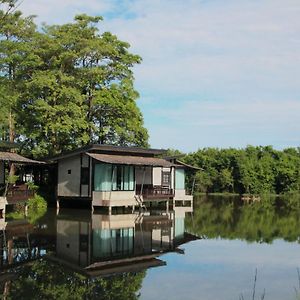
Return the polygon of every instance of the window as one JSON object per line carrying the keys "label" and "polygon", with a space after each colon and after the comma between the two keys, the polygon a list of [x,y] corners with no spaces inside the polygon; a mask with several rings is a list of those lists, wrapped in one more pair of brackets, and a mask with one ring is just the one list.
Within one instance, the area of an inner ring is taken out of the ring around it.
{"label": "window", "polygon": [[170,172],[164,172],[163,170],[162,175],[162,186],[170,186],[170,179],[171,177],[170,174],[171,176]]}
{"label": "window", "polygon": [[81,184],[84,185],[88,185],[89,183],[89,168],[85,167],[82,167],[81,170]]}
{"label": "window", "polygon": [[112,165],[108,164],[97,164],[95,165],[94,174],[94,190],[97,191],[111,191],[112,183]]}
{"label": "window", "polygon": [[113,181],[112,190],[125,191],[134,190],[134,170],[133,166],[114,165],[116,166],[113,166]]}
{"label": "window", "polygon": [[134,191],[134,167],[132,166],[115,165],[107,164],[96,164],[94,172],[94,190],[97,191]]}
{"label": "window", "polygon": [[185,173],[184,169],[176,169],[175,176],[175,188],[180,190],[184,190],[185,188]]}
{"label": "window", "polygon": [[70,169],[67,171],[69,175],[70,173],[71,175],[71,169]]}

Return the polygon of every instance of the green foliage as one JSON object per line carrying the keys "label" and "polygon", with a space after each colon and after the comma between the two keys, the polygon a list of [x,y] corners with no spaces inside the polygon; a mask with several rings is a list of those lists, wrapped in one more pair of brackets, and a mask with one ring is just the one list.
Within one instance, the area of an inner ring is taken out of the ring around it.
{"label": "green foliage", "polygon": [[74,272],[61,265],[51,263],[48,261],[40,260],[35,262],[30,266],[26,266],[19,268],[18,277],[12,281],[7,299],[62,299],[60,300],[93,299],[122,300],[134,300],[139,298],[138,291],[141,289],[142,281],[145,276],[145,272],[133,273],[125,273],[111,277],[101,278],[88,278],[80,274]]}
{"label": "green foliage", "polygon": [[[70,150],[89,143],[113,144],[125,146],[148,146],[148,133],[144,127],[142,114],[136,104],[138,95],[133,86],[134,80],[132,67],[141,62],[141,58],[129,52],[129,44],[120,40],[114,35],[108,32],[100,33],[98,29],[102,18],[83,15],[76,16],[73,23],[49,26],[44,25],[41,31],[37,31],[32,17],[23,17],[19,11],[14,11],[5,15],[5,19],[0,29],[0,104],[0,133],[3,140],[17,141],[21,140],[24,146],[22,150],[38,157],[57,154],[63,151]],[[2,10],[0,16],[6,14]]]}
{"label": "green foliage", "polygon": [[7,183],[10,184],[15,184],[16,182],[19,178],[19,176],[15,175],[8,175],[7,178]]}
{"label": "green foliage", "polygon": [[47,203],[45,199],[41,196],[37,194],[35,194],[34,198],[29,199],[28,204],[28,213],[27,218],[29,221],[29,222],[33,224],[45,214],[47,210]]}
{"label": "green foliage", "polygon": [[198,166],[204,169],[196,174],[196,191],[213,193],[224,192],[254,194],[259,194],[272,193],[281,194],[293,191],[300,191],[300,149],[289,148],[282,151],[274,150],[271,146],[263,147],[257,147],[249,146],[244,149],[225,149],[207,148],[201,149],[194,153],[189,154],[183,159],[188,163],[192,165]]}
{"label": "green foliage", "polygon": [[45,199],[41,196],[37,194],[33,198],[29,199],[26,205],[28,206],[27,209],[27,216],[25,216],[25,204],[22,204],[14,205],[13,211],[6,213],[5,217],[8,219],[18,220],[19,219],[24,219],[26,218],[31,224],[35,224],[40,218],[44,216],[47,211],[47,203]]}
{"label": "green foliage", "polygon": [[27,182],[26,184],[29,190],[36,191],[38,190],[38,186],[33,183],[35,182],[29,181],[31,182]]}

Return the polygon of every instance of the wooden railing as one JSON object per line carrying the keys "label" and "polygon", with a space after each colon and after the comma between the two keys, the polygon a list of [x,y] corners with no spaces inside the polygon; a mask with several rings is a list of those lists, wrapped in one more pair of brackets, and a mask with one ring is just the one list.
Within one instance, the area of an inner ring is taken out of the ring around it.
{"label": "wooden railing", "polygon": [[33,190],[29,190],[27,186],[25,185],[22,185],[18,186],[10,187],[7,192],[6,197],[8,203],[14,203],[22,201],[26,201],[34,196],[34,192]]}
{"label": "wooden railing", "polygon": [[142,188],[140,187],[142,186],[137,186],[136,191],[137,195],[141,193],[145,199],[150,199],[150,198],[154,199],[155,197],[156,199],[163,198],[161,199],[169,198],[174,196],[174,190],[168,187],[158,186],[149,186],[149,185]]}

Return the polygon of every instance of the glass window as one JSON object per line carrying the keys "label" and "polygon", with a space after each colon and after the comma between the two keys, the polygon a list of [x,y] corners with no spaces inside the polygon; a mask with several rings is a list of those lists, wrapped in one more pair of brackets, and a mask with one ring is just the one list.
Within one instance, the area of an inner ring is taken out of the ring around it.
{"label": "glass window", "polygon": [[113,190],[122,190],[126,191],[130,190],[134,190],[134,167],[132,166],[115,165],[113,168]]}
{"label": "glass window", "polygon": [[107,164],[95,164],[94,181],[94,190],[97,191],[112,191],[110,190],[117,191],[130,191],[134,190],[134,167],[132,166],[115,165]]}
{"label": "glass window", "polygon": [[112,165],[108,164],[97,164],[95,165],[94,176],[94,190],[97,191],[111,191],[112,187]]}
{"label": "glass window", "polygon": [[176,169],[175,176],[175,188],[178,189],[185,189],[185,173],[184,169]]}
{"label": "glass window", "polygon": [[170,184],[170,174],[171,176],[170,172],[162,172],[162,185],[165,186],[169,186]]}

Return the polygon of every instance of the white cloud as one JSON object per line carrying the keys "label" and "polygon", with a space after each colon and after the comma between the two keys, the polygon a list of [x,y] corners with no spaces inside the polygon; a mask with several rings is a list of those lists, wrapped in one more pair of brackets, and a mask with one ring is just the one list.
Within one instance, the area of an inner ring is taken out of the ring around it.
{"label": "white cloud", "polygon": [[[173,140],[168,139],[168,144],[163,146],[182,148],[177,132],[184,132],[189,149],[194,149],[198,146],[214,144],[221,146],[228,145],[222,136],[232,133],[227,141],[234,145],[243,145],[249,142],[254,144],[273,143],[279,147],[290,145],[298,145],[300,140],[295,137],[295,130],[299,128],[297,121],[300,117],[300,17],[300,0],[263,0],[259,1],[245,0],[210,0],[204,1],[188,0],[184,1],[174,0],[161,1],[157,0],[120,1],[98,0],[68,0],[63,2],[55,0],[26,0],[22,6],[27,12],[40,15],[39,21],[47,21],[52,23],[71,20],[74,14],[80,12],[104,15],[105,20],[101,25],[103,29],[111,31],[132,45],[132,51],[143,56],[143,63],[135,68],[136,85],[141,95],[139,103],[145,116],[146,124],[150,131],[152,144],[156,146],[165,140],[165,136],[174,136]],[[191,128],[202,133],[201,138],[195,137],[195,132],[190,133]],[[164,116],[167,121],[158,120],[157,114]],[[264,128],[257,134],[256,130],[260,126]],[[169,113],[164,114],[166,104]],[[213,137],[220,138],[212,143]],[[153,106],[162,108],[153,110]],[[236,126],[244,128],[243,132]],[[180,105],[180,115],[177,110]]]}

